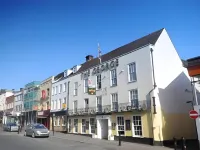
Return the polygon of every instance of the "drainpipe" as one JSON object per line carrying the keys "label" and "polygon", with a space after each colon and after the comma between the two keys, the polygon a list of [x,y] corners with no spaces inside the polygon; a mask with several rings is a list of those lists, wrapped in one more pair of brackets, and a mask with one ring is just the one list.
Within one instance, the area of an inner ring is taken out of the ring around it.
{"label": "drainpipe", "polygon": [[[153,50],[154,49],[150,48],[151,58],[152,71],[153,81],[153,89],[151,90],[150,91],[148,94],[150,98],[150,102],[151,100],[151,94],[156,88],[157,87],[155,79],[155,75],[154,64],[153,54]],[[150,113],[152,126],[152,130],[153,142],[153,146],[155,144],[154,141],[154,134],[153,119],[153,114],[150,108]],[[153,98],[154,113],[155,114],[156,114],[155,105],[155,98],[153,95],[152,99]]]}
{"label": "drainpipe", "polygon": [[70,81],[68,81],[68,85],[67,98],[67,104],[66,117],[66,131],[68,134],[68,124],[69,116],[68,118],[69,105],[69,89]]}

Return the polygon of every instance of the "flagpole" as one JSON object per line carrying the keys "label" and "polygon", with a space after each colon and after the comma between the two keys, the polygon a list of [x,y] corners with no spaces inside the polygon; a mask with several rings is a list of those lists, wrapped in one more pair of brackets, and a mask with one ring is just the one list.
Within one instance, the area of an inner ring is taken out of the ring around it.
{"label": "flagpole", "polygon": [[98,42],[98,57],[101,65],[101,53],[100,44]]}

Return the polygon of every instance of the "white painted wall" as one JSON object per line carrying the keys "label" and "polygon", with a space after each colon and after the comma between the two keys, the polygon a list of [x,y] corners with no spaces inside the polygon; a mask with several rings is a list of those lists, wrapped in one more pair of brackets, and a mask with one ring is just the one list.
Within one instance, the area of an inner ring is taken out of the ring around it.
{"label": "white painted wall", "polygon": [[162,109],[167,113],[185,113],[191,109],[190,105],[186,104],[186,101],[192,100],[192,94],[190,93],[185,92],[185,88],[186,89],[192,90],[191,89],[190,79],[186,69],[183,67],[182,62],[165,29],[164,29],[155,45],[154,47],[153,45],[153,51],[155,72],[155,76],[157,87],[158,85],[156,92],[155,90],[156,101],[157,99],[156,104],[157,106],[161,105]]}
{"label": "white painted wall", "polygon": [[[66,79],[55,82],[52,83],[52,87],[51,98],[51,106],[54,106],[54,102],[56,101],[58,105],[58,100],[61,99],[62,101],[63,104],[63,99],[66,98],[66,103],[67,101],[67,88],[68,88],[66,85],[66,91],[63,91],[64,84],[65,82],[67,86],[67,77]],[[57,93],[55,94],[56,93],[52,90],[56,88],[57,85],[59,88],[60,84],[62,84],[62,89],[61,93]],[[55,109],[51,107],[51,111],[58,111],[62,109]]]}
{"label": "white painted wall", "polygon": [[6,107],[5,100],[6,102],[6,97],[12,96],[14,94],[11,92],[7,92],[5,93],[0,95],[0,111],[4,111],[6,108]]}
{"label": "white painted wall", "polygon": [[[150,55],[150,48],[151,47],[147,46],[138,50],[118,58],[119,64],[117,68],[117,78],[118,86],[114,87],[110,87],[110,71],[106,71],[101,74],[102,82],[102,90],[97,91],[95,97],[93,94],[92,96],[87,94],[88,93],[84,93],[84,80],[81,79],[81,74],[78,74],[74,76],[68,78],[70,82],[70,96],[69,109],[73,109],[73,102],[74,100],[78,100],[78,108],[84,108],[84,99],[88,98],[89,100],[89,107],[96,107],[96,96],[101,96],[102,96],[102,105],[111,105],[111,94],[117,92],[118,94],[118,102],[121,103],[128,103],[129,101],[129,90],[137,88],[139,93],[139,100],[146,100],[146,97],[149,92],[152,88],[153,87],[152,78],[151,64]],[[132,83],[128,83],[128,64],[134,62],[136,62],[137,77],[137,81]],[[78,95],[74,97],[74,83],[78,81]],[[91,76],[88,78],[91,79],[94,85],[96,85],[96,76]],[[107,91],[107,92],[103,91],[106,87]],[[90,75],[92,71],[92,67],[90,70]]]}
{"label": "white painted wall", "polygon": [[[23,110],[24,112],[24,108],[23,97],[23,92],[22,91],[18,91],[20,92],[17,92],[13,95],[15,96],[14,107],[14,114],[16,114],[16,115],[22,112]],[[16,110],[16,106],[20,106],[21,104],[22,107],[20,112],[20,110]]]}

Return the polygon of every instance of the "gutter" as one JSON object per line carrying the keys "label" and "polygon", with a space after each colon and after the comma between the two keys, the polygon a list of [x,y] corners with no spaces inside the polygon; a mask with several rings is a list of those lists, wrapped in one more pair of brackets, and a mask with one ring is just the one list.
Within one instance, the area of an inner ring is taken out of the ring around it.
{"label": "gutter", "polygon": [[[149,91],[148,95],[150,99],[151,102],[151,93],[154,92],[154,91],[156,88],[157,87],[155,79],[155,74],[154,63],[153,54],[153,50],[154,49],[150,48],[151,58],[152,71],[153,79],[153,89]],[[154,134],[153,119],[153,114],[155,114],[156,114],[156,112],[155,105],[156,107],[155,102],[155,98],[153,95],[152,99],[153,97],[153,101],[154,113],[152,113],[151,109],[150,108],[150,112],[152,127],[152,133],[153,143],[151,144],[155,145],[154,138]]]}
{"label": "gutter", "polygon": [[67,104],[66,117],[66,133],[68,133],[68,124],[69,120],[68,122],[69,118],[68,115],[69,117],[69,112],[68,114],[69,110],[69,89],[70,81],[68,81],[68,85],[67,89],[68,87],[67,96]]}

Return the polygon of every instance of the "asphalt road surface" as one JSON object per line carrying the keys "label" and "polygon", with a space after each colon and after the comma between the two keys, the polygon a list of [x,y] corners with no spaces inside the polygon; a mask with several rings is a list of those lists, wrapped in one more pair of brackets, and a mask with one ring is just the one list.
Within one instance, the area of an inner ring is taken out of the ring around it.
{"label": "asphalt road surface", "polygon": [[159,147],[154,147],[146,145],[138,144],[127,143],[123,143],[122,146],[118,146],[117,142],[113,141],[100,140],[88,138],[81,136],[69,135],[64,138],[61,136],[64,134],[55,134],[58,136],[51,136],[48,138],[35,138],[27,137],[23,136],[23,133],[19,134],[15,133],[17,132],[12,133],[3,131],[0,130],[0,150],[169,150],[169,148]]}
{"label": "asphalt road surface", "polygon": [[103,150],[101,147],[93,145],[88,145],[87,143],[83,143],[79,142],[68,141],[64,139],[48,138],[38,138],[24,137],[23,135],[19,135],[16,133],[0,133],[0,150]]}

